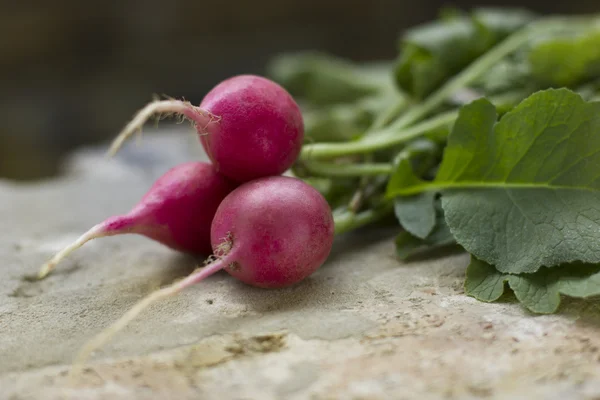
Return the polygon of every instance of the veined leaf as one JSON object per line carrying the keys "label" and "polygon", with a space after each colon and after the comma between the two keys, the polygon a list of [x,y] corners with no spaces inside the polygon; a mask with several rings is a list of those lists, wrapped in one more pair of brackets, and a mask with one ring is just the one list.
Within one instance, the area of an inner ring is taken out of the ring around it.
{"label": "veined leaf", "polygon": [[[396,238],[396,254],[402,260],[407,261],[425,254],[429,254],[433,251],[443,249],[454,247],[459,248],[446,223],[441,207],[438,203],[435,207],[435,223],[433,228],[429,234],[424,238],[417,237],[406,231],[401,232]],[[439,198],[437,202],[439,203]]]}
{"label": "veined leaf", "polygon": [[[413,235],[420,239],[426,238],[431,232],[436,224],[436,193],[432,192],[425,192],[413,196],[401,197],[395,198],[394,207],[395,215],[403,228]],[[394,165],[398,166],[400,164],[407,163],[412,167],[408,168],[402,168],[409,176],[403,177],[397,173],[393,175],[392,183],[405,178],[409,179],[412,176],[419,180],[416,176],[414,170],[417,170],[420,177],[426,174],[438,164],[441,154],[441,143],[425,138],[419,138],[409,143],[394,159]]]}
{"label": "veined leaf", "polygon": [[430,234],[436,223],[435,200],[436,192],[425,192],[416,195],[404,197],[399,197],[395,199],[394,210],[397,218],[404,229],[417,238],[424,239]]}
{"label": "veined leaf", "polygon": [[482,301],[490,302],[497,300],[504,292],[506,284],[512,289],[517,299],[526,307],[534,313],[554,313],[560,306],[561,294],[573,297],[583,298],[600,295],[600,266],[587,264],[565,265],[549,269],[544,267],[532,274],[509,275],[500,272],[493,266],[473,257],[467,269],[465,285],[465,293]]}
{"label": "veined leaf", "polygon": [[[462,109],[451,133],[438,174],[433,182],[422,181],[413,175],[396,186],[388,188],[388,195],[412,195],[426,191],[442,191],[442,203],[448,225],[457,242],[477,258],[495,266],[501,272],[513,273],[534,272],[544,265],[550,267],[576,261],[600,263],[600,103],[587,103],[578,95],[566,89],[551,89],[531,95],[497,122],[496,110],[486,98],[477,100]],[[398,167],[410,168],[410,164]]]}

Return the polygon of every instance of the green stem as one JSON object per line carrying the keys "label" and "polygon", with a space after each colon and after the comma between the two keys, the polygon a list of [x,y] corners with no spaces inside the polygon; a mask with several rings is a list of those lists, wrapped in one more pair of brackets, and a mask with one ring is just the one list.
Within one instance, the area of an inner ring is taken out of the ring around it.
{"label": "green stem", "polygon": [[398,132],[398,129],[387,128],[371,135],[364,139],[351,142],[333,143],[318,143],[311,145],[305,145],[301,152],[300,159],[308,161],[314,159],[332,158],[349,155],[367,153],[391,147],[406,142],[427,132],[447,125],[455,121],[459,111],[450,111],[439,115],[419,124]]}
{"label": "green stem", "polygon": [[366,133],[375,132],[381,129],[387,125],[395,119],[410,103],[407,97],[403,97],[390,107],[380,114],[378,116],[369,128]]}
{"label": "green stem", "polygon": [[[360,154],[369,153],[398,145],[407,142],[428,132],[445,126],[453,123],[456,119],[458,115],[459,109],[455,109],[437,115],[410,127],[404,128],[400,128],[392,126],[370,134],[362,139],[350,142],[326,143],[317,143],[304,146],[300,155],[300,159],[308,161],[316,159],[323,159]],[[516,90],[488,97],[492,104],[499,106],[504,106],[507,104],[516,104],[529,95],[530,91]]]}
{"label": "green stem", "polygon": [[[357,188],[351,198],[348,204],[348,209],[355,213],[362,208],[363,203],[365,199],[365,193],[366,189],[372,181],[373,176],[362,176],[359,183]],[[363,163],[373,163],[374,154],[368,154],[364,156]]]}
{"label": "green stem", "polygon": [[400,196],[409,196],[418,194],[429,191],[459,190],[470,189],[498,189],[502,190],[519,189],[539,189],[566,190],[576,190],[592,192],[597,191],[588,187],[580,186],[559,185],[547,183],[527,183],[496,181],[468,181],[447,181],[417,182],[411,186],[407,186],[395,189],[385,195],[389,199]]}
{"label": "green stem", "polygon": [[351,231],[377,221],[386,216],[393,210],[393,203],[389,202],[384,205],[376,209],[372,209],[357,213],[347,211],[334,216],[335,228],[335,234],[338,235]]}
{"label": "green stem", "polygon": [[393,169],[392,163],[363,163],[357,164],[310,161],[302,164],[304,169],[314,175],[332,177],[349,177],[366,176],[389,175]]}
{"label": "green stem", "polygon": [[535,35],[560,28],[568,21],[559,19],[555,20],[549,19],[531,25],[521,29],[510,36],[480,57],[467,67],[419,104],[404,114],[389,127],[392,128],[403,128],[410,125],[416,121],[430,113],[443,103],[454,93],[461,88],[465,87],[490,69],[498,62],[513,52],[526,43]]}
{"label": "green stem", "polygon": [[528,26],[513,34],[489,51],[480,57],[422,102],[410,109],[388,127],[380,131],[371,131],[363,139],[351,142],[335,143],[319,143],[304,146],[300,158],[305,160],[323,158],[333,158],[346,155],[368,153],[405,142],[426,132],[440,127],[447,123],[451,123],[455,119],[457,111],[450,111],[436,116],[416,125],[410,126],[415,122],[433,111],[457,90],[465,87],[495,65],[500,60],[516,50],[534,36],[549,31],[560,29],[566,24],[581,23],[589,23],[597,20],[598,16],[583,17],[568,17],[548,18]]}

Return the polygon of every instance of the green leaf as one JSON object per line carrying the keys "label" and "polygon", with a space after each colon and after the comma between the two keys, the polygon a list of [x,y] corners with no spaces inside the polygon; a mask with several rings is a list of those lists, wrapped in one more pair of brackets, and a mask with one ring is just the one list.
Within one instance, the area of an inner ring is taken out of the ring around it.
{"label": "green leaf", "polygon": [[351,103],[362,98],[387,90],[390,85],[389,67],[375,66],[371,68],[364,66],[358,66],[346,60],[326,54],[313,52],[300,52],[298,53],[286,53],[272,59],[267,67],[269,76],[288,90],[294,96],[305,100],[312,104],[317,106],[347,103]]}
{"label": "green leaf", "polygon": [[440,157],[442,140],[435,135],[440,135],[439,130],[434,131],[436,132],[431,132],[431,138],[419,138],[407,144],[405,148],[400,151],[394,159],[395,170],[390,179],[387,191],[392,191],[393,189],[406,187],[421,183],[421,176],[425,174],[436,165]]}
{"label": "green leaf", "polygon": [[435,225],[433,229],[426,238],[422,239],[412,235],[408,231],[404,231],[397,235],[395,243],[396,245],[396,253],[399,258],[404,261],[408,261],[412,259],[426,254],[430,255],[433,251],[450,248],[456,248],[456,242],[449,229],[445,221],[442,208],[439,204],[435,207],[436,215]]}
{"label": "green leaf", "polygon": [[[414,170],[421,176],[426,174],[439,163],[441,148],[441,142],[425,138],[420,138],[409,143],[394,159],[396,170],[388,183],[388,187],[396,187],[408,184],[413,180],[420,181]],[[423,239],[427,237],[433,229],[436,223],[436,195],[433,191],[395,199],[394,206],[395,215],[403,228],[418,238]],[[407,183],[403,183],[406,179]]]}
{"label": "green leaf", "polygon": [[450,77],[458,72],[504,38],[530,21],[533,17],[530,13],[520,10],[478,9],[470,16],[457,16],[421,25],[406,31],[401,40],[401,52],[395,70],[396,81],[400,88],[418,98],[423,98],[432,92]]}
{"label": "green leaf", "polygon": [[564,265],[550,269],[545,267],[532,274],[511,275],[499,272],[491,265],[472,257],[471,262],[467,269],[465,284],[465,293],[482,301],[492,302],[496,300],[504,293],[505,283],[512,289],[517,299],[529,310],[536,313],[555,313],[559,306],[562,294],[572,297],[585,298],[600,295],[600,266],[591,264]]}
{"label": "green leaf", "polygon": [[473,11],[473,19],[479,26],[481,32],[486,32],[494,38],[490,41],[497,42],[508,36],[536,18],[535,14],[530,11],[524,9],[512,8],[479,7]]}
{"label": "green leaf", "polygon": [[402,40],[401,56],[398,62],[396,73],[397,82],[401,88],[418,98],[422,98],[433,91],[449,76],[455,73],[477,56],[474,49],[481,46],[476,35],[476,28],[469,18],[460,18],[426,24],[407,31]]}
{"label": "green leaf", "polygon": [[507,282],[509,276],[500,272],[493,266],[477,259],[471,255],[471,261],[466,272],[466,279],[464,285],[465,293],[481,301],[490,302],[498,300],[504,292],[505,283]]}
{"label": "green leaf", "polygon": [[512,57],[499,62],[486,73],[474,82],[472,86],[483,90],[488,96],[492,94],[501,93],[511,90],[532,86],[530,66],[527,60],[522,60]]}
{"label": "green leaf", "polygon": [[[404,190],[416,187],[426,186],[427,182],[423,181],[422,179],[415,175],[411,161],[407,158],[402,158],[397,161],[397,166],[388,183],[387,189],[387,193],[390,197],[394,195],[404,194]],[[418,194],[422,191],[416,189],[411,195]]]}
{"label": "green leaf", "polygon": [[305,142],[309,143],[322,142],[335,142],[353,140],[361,136],[369,126],[373,120],[373,115],[367,111],[352,104],[343,104],[325,108],[303,111],[305,130]]}
{"label": "green leaf", "polygon": [[600,29],[595,29],[582,32],[576,35],[565,35],[546,39],[535,45],[529,54],[529,60],[533,77],[546,86],[571,86],[597,76],[600,74]]}
{"label": "green leaf", "polygon": [[400,197],[395,200],[394,209],[396,216],[403,228],[415,236],[422,239],[426,238],[430,234],[436,223],[435,200],[435,192],[426,192],[417,195],[405,197]]}
{"label": "green leaf", "polygon": [[499,271],[513,273],[534,272],[542,266],[550,267],[579,260],[588,263],[600,263],[600,103],[587,103],[578,95],[566,89],[550,89],[530,96],[497,122],[494,107],[485,99],[477,100],[462,109],[451,133],[437,177],[432,183],[415,179],[389,190],[388,195],[413,195],[427,190],[442,191],[442,203],[450,230],[459,244],[478,258],[495,266]]}
{"label": "green leaf", "polygon": [[[386,113],[392,104],[397,107],[403,107],[407,101],[399,92],[390,90],[371,96],[363,97],[350,103],[343,103],[324,106],[303,106],[303,112],[305,131],[305,143],[352,141],[358,139],[372,126],[376,119]],[[362,73],[361,79],[368,74]]]}

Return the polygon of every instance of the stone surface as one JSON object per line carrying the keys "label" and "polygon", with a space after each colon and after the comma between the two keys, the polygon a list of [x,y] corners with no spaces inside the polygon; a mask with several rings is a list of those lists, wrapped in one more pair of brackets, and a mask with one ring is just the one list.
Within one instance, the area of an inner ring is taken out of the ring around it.
{"label": "stone surface", "polygon": [[72,255],[46,280],[36,283],[27,278],[57,249],[106,216],[127,211],[166,168],[203,155],[193,136],[186,130],[145,137],[142,147],[131,145],[115,160],[107,161],[98,150],[81,151],[69,161],[61,178],[28,185],[0,182],[0,268],[3,278],[0,282],[0,399],[20,400],[39,399],[503,399],[600,399],[600,303],[593,301],[566,301],[558,315],[536,316],[527,313],[509,297],[496,304],[481,303],[463,294],[462,284],[467,258],[463,253],[405,264],[394,259],[393,232],[368,230],[339,239],[327,264],[302,284],[283,290],[259,290],[244,285],[221,273],[171,299],[155,304],[96,354],[88,366],[73,382],[65,375],[76,352],[81,345],[153,289],[188,273],[200,261],[178,254],[144,238],[131,236],[93,241]]}

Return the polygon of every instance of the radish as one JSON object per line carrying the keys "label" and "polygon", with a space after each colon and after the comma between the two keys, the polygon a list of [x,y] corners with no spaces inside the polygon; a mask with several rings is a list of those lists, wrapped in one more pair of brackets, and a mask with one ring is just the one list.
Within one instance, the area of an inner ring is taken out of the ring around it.
{"label": "radish", "polygon": [[111,217],[93,227],[74,242],[59,252],[42,267],[38,275],[40,279],[49,274],[62,259],[92,239],[123,234],[137,234],[145,236],[176,250],[194,254],[211,254],[210,229],[212,220],[220,203],[237,185],[217,172],[210,163],[200,162],[190,162],[175,166],[158,179],[135,207],[128,214]]}
{"label": "radish", "polygon": [[139,302],[114,324],[89,342],[80,353],[78,365],[107,340],[125,326],[154,301],[173,295],[199,282],[220,270],[224,270],[237,279],[250,285],[262,288],[282,288],[299,282],[310,275],[324,263],[330,252],[334,237],[334,220],[328,203],[316,189],[299,179],[285,176],[277,176],[259,179],[243,184],[228,195],[219,206],[211,225],[211,238],[214,255],[207,266],[194,272],[182,280],[151,294]]}
{"label": "radish", "polygon": [[300,152],[304,136],[304,124],[299,106],[288,92],[278,84],[263,77],[252,75],[239,75],[223,81],[213,88],[204,98],[198,108],[187,102],[175,100],[168,100],[151,102],[137,114],[112,143],[110,154],[116,153],[123,143],[151,117],[156,114],[169,115],[176,114],[188,119],[194,124],[206,152],[220,173],[238,182],[245,182],[258,178],[283,174],[294,163]]}
{"label": "radish", "polygon": [[211,229],[212,250],[219,261],[211,263],[207,270],[214,271],[223,268],[232,276],[249,285],[265,288],[278,288],[295,284],[313,273],[325,261],[331,249],[334,236],[334,222],[331,210],[326,200],[316,189],[299,179],[290,177],[269,177],[252,181],[241,186],[235,190],[223,200],[214,217]]}

